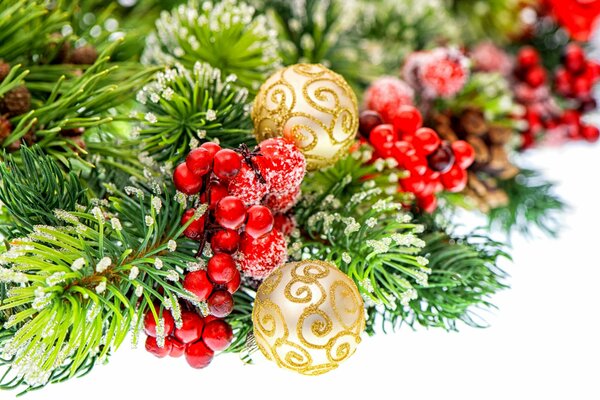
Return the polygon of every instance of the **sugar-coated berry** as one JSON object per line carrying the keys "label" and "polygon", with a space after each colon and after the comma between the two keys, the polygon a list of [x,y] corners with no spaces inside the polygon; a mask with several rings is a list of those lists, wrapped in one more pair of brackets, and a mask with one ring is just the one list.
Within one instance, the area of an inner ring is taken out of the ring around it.
{"label": "sugar-coated berry", "polygon": [[170,349],[169,356],[174,358],[178,358],[182,356],[184,354],[186,345],[175,338],[173,337],[166,337],[164,342],[169,342],[170,344]]}
{"label": "sugar-coated berry", "polygon": [[[193,240],[197,240],[201,239],[204,231],[204,228],[206,215],[205,214],[193,220],[184,231],[184,235],[189,238]],[[191,219],[194,217],[196,210],[192,208],[185,211],[182,217],[181,224],[183,225],[187,223]]]}
{"label": "sugar-coated berry", "polygon": [[207,273],[209,278],[213,283],[222,285],[225,284],[233,279],[237,270],[235,262],[231,255],[224,253],[218,253],[213,255],[207,264]]}
{"label": "sugar-coated berry", "polygon": [[208,347],[215,351],[221,351],[227,349],[233,340],[233,332],[231,326],[226,322],[217,318],[216,320],[206,324],[202,337],[202,339]]}
{"label": "sugar-coated berry", "polygon": [[184,310],[181,312],[182,326],[179,328],[175,328],[173,336],[181,342],[185,344],[193,342],[199,339],[201,336],[204,325],[203,318],[196,313],[191,311]]}
{"label": "sugar-coated berry", "polygon": [[519,66],[524,69],[528,69],[534,67],[540,63],[540,59],[539,54],[536,49],[530,46],[525,46],[518,51],[517,58],[517,62]]}
{"label": "sugar-coated berry", "polygon": [[225,196],[216,205],[214,214],[216,222],[224,228],[236,230],[242,226],[246,217],[246,208],[243,202],[238,197],[232,196]]}
{"label": "sugar-coated berry", "polygon": [[580,132],[581,135],[586,141],[591,142],[597,142],[600,136],[600,131],[596,126],[588,125],[583,125]]}
{"label": "sugar-coated berry", "polygon": [[373,146],[378,153],[383,157],[390,157],[392,153],[393,144],[399,139],[394,128],[391,124],[382,124],[374,128],[371,132],[369,141]]}
{"label": "sugar-coated berry", "polygon": [[451,145],[455,158],[455,162],[459,167],[463,169],[467,169],[474,162],[474,158],[475,154],[473,147],[466,141],[459,140],[452,143]]}
{"label": "sugar-coated berry", "polygon": [[214,253],[224,253],[233,254],[238,250],[240,238],[239,234],[235,230],[227,229],[217,231],[212,237],[211,240],[211,247]]}
{"label": "sugar-coated berry", "polygon": [[261,156],[254,157],[254,161],[258,164],[261,173],[268,185],[271,192],[286,192],[300,186],[306,172],[306,161],[304,156],[300,150],[292,143],[282,138],[272,138],[264,141],[259,144],[259,148]]}
{"label": "sugar-coated berry", "polygon": [[211,142],[205,142],[199,147],[208,151],[211,157],[211,159],[213,159],[217,152],[221,150],[221,148],[217,143]]}
{"label": "sugar-coated berry", "polygon": [[535,66],[528,70],[525,75],[525,80],[528,84],[534,88],[538,87],[545,83],[547,75],[545,69],[541,66]]}
{"label": "sugar-coated berry", "polygon": [[175,169],[173,175],[173,179],[176,189],[185,194],[190,195],[197,194],[202,187],[202,179],[192,173],[189,169],[185,162],[178,165]]}
{"label": "sugar-coated berry", "polygon": [[417,152],[423,155],[428,155],[434,152],[438,148],[441,143],[441,141],[437,133],[432,129],[425,127],[423,127],[416,130],[412,142]]}
{"label": "sugar-coated berry", "polygon": [[284,264],[287,259],[287,247],[285,237],[278,230],[274,229],[271,232],[259,238],[255,239],[245,233],[241,235],[240,249],[238,253],[241,257],[239,258],[238,262],[244,274],[257,279],[265,278],[272,270]]}
{"label": "sugar-coated berry", "polygon": [[213,164],[213,173],[220,179],[224,181],[228,181],[237,175],[241,168],[242,163],[242,159],[240,154],[230,149],[221,149],[215,154]]}
{"label": "sugar-coated berry", "polygon": [[292,215],[280,214],[276,214],[274,217],[274,228],[281,232],[283,235],[287,236],[291,235],[293,231],[296,227],[296,221]]}
{"label": "sugar-coated berry", "polygon": [[466,186],[468,176],[465,170],[460,168],[458,165],[454,165],[445,173],[441,174],[441,181],[447,191],[454,192],[459,192],[463,190]]}
{"label": "sugar-coated berry", "polygon": [[273,214],[269,208],[261,205],[253,205],[247,211],[247,219],[245,227],[245,231],[250,237],[257,238],[264,235],[273,229],[274,221]]}
{"label": "sugar-coated berry", "polygon": [[183,283],[184,288],[198,297],[200,301],[206,301],[210,295],[213,290],[213,285],[209,279],[205,270],[199,270],[197,271],[193,271],[186,274]]}
{"label": "sugar-coated berry", "polygon": [[228,282],[225,285],[228,292],[232,294],[236,292],[239,288],[241,284],[241,275],[240,273],[237,269],[232,279]]}
{"label": "sugar-coated berry", "polygon": [[365,110],[360,113],[359,120],[359,131],[364,138],[368,139],[372,130],[379,125],[384,124],[383,120],[381,116],[377,111],[369,110]]}
{"label": "sugar-coated berry", "polygon": [[159,347],[156,338],[151,336],[147,336],[145,343],[145,349],[150,353],[159,358],[163,358],[170,354],[171,348],[172,343],[166,340],[163,347]]}
{"label": "sugar-coated berry", "polygon": [[404,135],[412,135],[415,131],[421,127],[423,122],[422,115],[416,107],[409,105],[402,105],[397,111],[394,116],[393,120],[391,122],[396,130],[398,132]]}
{"label": "sugar-coated berry", "polygon": [[208,299],[207,303],[210,314],[219,318],[223,318],[230,314],[233,309],[234,303],[232,295],[226,290],[215,290]]}
{"label": "sugar-coated berry", "polygon": [[204,368],[209,365],[212,360],[214,356],[214,351],[208,348],[204,342],[200,340],[194,343],[188,345],[185,350],[185,356],[186,360],[191,367],[199,369]]}
{"label": "sugar-coated berry", "polygon": [[[148,310],[144,318],[144,330],[148,336],[157,337],[156,327],[157,329],[157,322],[151,310]],[[163,327],[163,333],[165,337],[172,334],[175,326],[173,318],[171,314],[168,310],[163,310],[161,315]],[[158,308],[156,311],[158,312]]]}
{"label": "sugar-coated berry", "polygon": [[414,94],[414,90],[405,82],[396,77],[386,76],[378,79],[371,84],[364,94],[366,108],[378,112],[386,123],[391,123],[395,114],[401,105],[412,104]]}
{"label": "sugar-coated berry", "polygon": [[186,158],[185,162],[187,166],[189,171],[193,174],[199,177],[203,176],[209,172],[212,166],[213,159],[209,151],[203,148],[196,148],[191,151]]}
{"label": "sugar-coated berry", "polygon": [[299,186],[290,191],[285,193],[275,192],[268,194],[265,198],[263,204],[270,208],[274,213],[285,213],[289,211],[292,207],[296,205],[301,196],[301,190]]}
{"label": "sugar-coated berry", "polygon": [[432,214],[436,210],[437,206],[437,199],[435,195],[431,194],[426,196],[421,196],[417,198],[417,204],[420,209],[424,212]]}
{"label": "sugar-coated berry", "polygon": [[[229,182],[228,189],[230,194],[239,198],[244,204],[248,206],[260,203],[269,190],[268,186],[260,180],[254,169],[245,163],[243,163],[240,172]],[[257,157],[254,159],[258,159],[261,157]]]}
{"label": "sugar-coated berry", "polygon": [[427,161],[430,168],[434,171],[442,173],[442,174],[450,170],[453,165],[455,161],[455,156],[453,151],[451,147],[445,142],[438,147],[438,149],[427,157]]}

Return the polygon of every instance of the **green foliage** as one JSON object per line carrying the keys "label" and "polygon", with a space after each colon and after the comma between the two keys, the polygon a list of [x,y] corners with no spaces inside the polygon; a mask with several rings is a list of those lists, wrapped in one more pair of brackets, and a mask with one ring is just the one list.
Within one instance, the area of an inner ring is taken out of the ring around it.
{"label": "green foliage", "polygon": [[32,232],[35,225],[49,225],[56,226],[61,224],[59,220],[54,213],[55,209],[74,211],[78,205],[87,206],[87,199],[78,177],[73,173],[65,174],[51,157],[43,154],[39,148],[36,147],[32,149],[26,148],[21,149],[19,158],[9,155],[0,165],[0,200],[6,208],[11,217],[10,224],[4,228],[5,237],[9,239],[18,235],[26,235]]}
{"label": "green foliage", "polygon": [[223,78],[219,70],[204,64],[197,63],[191,72],[180,66],[174,69],[169,68],[157,74],[153,82],[143,88],[137,95],[138,100],[143,106],[143,110],[134,114],[140,126],[137,130],[139,134],[136,140],[140,145],[141,150],[159,162],[169,161],[174,164],[184,159],[191,147],[197,146],[199,141],[216,140],[226,147],[235,147],[241,143],[254,144],[249,113],[250,102],[248,98],[248,91],[235,85],[233,77]]}
{"label": "green foliage", "polygon": [[175,8],[169,13],[162,13],[160,18],[156,21],[156,33],[152,33],[148,38],[142,58],[143,63],[173,66],[179,62],[190,70],[199,61],[220,69],[225,75],[234,74],[241,85],[251,90],[256,91],[269,74],[278,66],[277,43],[274,33],[269,30],[266,18],[262,15],[254,15],[254,8],[241,1],[233,0],[225,0],[213,3],[206,1],[201,4],[196,0],[190,0],[187,4]]}
{"label": "green foliage", "polygon": [[560,223],[560,216],[566,207],[565,203],[554,194],[553,183],[547,181],[538,173],[532,170],[523,169],[514,178],[498,181],[498,186],[507,193],[510,202],[505,206],[492,209],[489,214],[489,224],[491,228],[498,228],[504,230],[509,236],[514,230],[526,236],[531,236],[534,232],[531,227],[536,227],[545,234],[554,237],[558,234]]}

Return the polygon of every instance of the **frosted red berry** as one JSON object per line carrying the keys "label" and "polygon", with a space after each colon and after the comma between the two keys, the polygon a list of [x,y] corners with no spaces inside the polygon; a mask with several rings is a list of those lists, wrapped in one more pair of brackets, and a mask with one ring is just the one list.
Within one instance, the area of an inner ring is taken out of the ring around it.
{"label": "frosted red berry", "polygon": [[185,163],[181,163],[176,167],[173,175],[173,179],[176,189],[188,195],[192,195],[198,193],[202,187],[202,179],[195,175],[190,171]]}
{"label": "frosted red berry", "polygon": [[234,303],[232,295],[226,290],[215,290],[208,299],[207,302],[208,308],[211,315],[221,318],[225,317],[230,314],[233,309]]}
{"label": "frosted red berry", "polygon": [[227,253],[232,254],[236,252],[239,246],[240,237],[238,233],[234,230],[228,229],[224,229],[216,232],[213,236],[211,240],[211,247],[214,253]]}
{"label": "frosted red berry", "polygon": [[205,270],[200,270],[196,271],[193,271],[186,274],[184,279],[183,286],[184,288],[198,297],[200,301],[206,301],[210,295],[213,290],[213,285],[209,279]]}
{"label": "frosted red berry", "polygon": [[[269,190],[267,185],[260,180],[253,168],[244,163],[243,164],[241,170],[229,183],[228,188],[230,194],[240,199],[244,204],[248,206],[260,203]],[[258,159],[261,157],[257,157],[254,159]]]}
{"label": "frosted red berry", "polygon": [[255,239],[245,233],[241,235],[240,249],[239,252],[240,256],[238,262],[244,274],[254,278],[261,279],[265,277],[274,269],[284,264],[287,259],[287,247],[285,237],[278,230],[274,229],[271,232],[259,238]]}
{"label": "frosted red berry", "polygon": [[[155,337],[157,336],[157,322],[151,310],[148,310],[144,318],[144,331],[148,336]],[[161,317],[163,326],[163,333],[165,337],[172,334],[175,326],[173,318],[171,314],[168,310],[164,310],[160,313],[156,310]]]}
{"label": "frosted red berry", "polygon": [[150,353],[159,358],[163,358],[170,354],[172,343],[166,340],[163,347],[159,347],[156,338],[151,336],[147,336],[145,343],[145,349]]}
{"label": "frosted red berry", "polygon": [[207,324],[202,335],[202,339],[208,347],[215,351],[221,351],[227,349],[233,340],[233,331],[230,325],[225,321],[218,319]]}
{"label": "frosted red berry", "polygon": [[281,232],[283,235],[287,236],[291,235],[293,231],[296,227],[296,222],[293,216],[284,214],[276,214],[274,217],[274,228]]}
{"label": "frosted red berry", "polygon": [[176,339],[185,344],[193,342],[197,340],[201,337],[204,324],[202,317],[196,313],[191,311],[185,310],[181,312],[182,326],[179,328],[175,328],[173,335]]}
{"label": "frosted red berry", "polygon": [[270,209],[261,205],[256,205],[251,207],[247,211],[247,219],[245,229],[246,234],[254,238],[257,238],[264,235],[273,229],[274,221],[273,215]]}
{"label": "frosted red berry", "polygon": [[224,228],[236,230],[240,228],[244,222],[246,217],[246,208],[243,202],[238,198],[234,196],[226,196],[217,203],[214,214],[216,222]]}
{"label": "frosted red berry", "polygon": [[237,175],[241,168],[242,163],[242,159],[240,154],[230,149],[221,149],[215,154],[213,162],[213,173],[220,179],[224,181],[228,181]]}
{"label": "frosted red berry", "polygon": [[207,274],[209,278],[213,283],[218,284],[225,284],[233,279],[237,270],[235,262],[231,255],[224,253],[219,253],[212,256],[207,265]]}
{"label": "frosted red berry", "polygon": [[207,347],[203,341],[198,341],[188,345],[185,350],[185,356],[186,360],[191,367],[199,369],[204,368],[209,365],[212,360],[214,356],[214,351]]}
{"label": "frosted red berry", "polygon": [[185,162],[190,172],[198,177],[204,176],[211,170],[212,164],[213,159],[209,151],[203,148],[196,148],[190,152],[186,158]]}
{"label": "frosted red berry", "polygon": [[261,174],[266,181],[270,191],[275,192],[285,192],[300,185],[306,172],[306,161],[304,156],[295,145],[281,138],[274,138],[263,141],[259,145],[259,149],[262,156],[254,157],[254,161],[258,164]]}
{"label": "frosted red berry", "polygon": [[283,213],[288,212],[291,208],[295,206],[301,196],[301,191],[300,186],[288,192],[282,193],[274,192],[267,195],[263,203],[268,207],[275,213]]}

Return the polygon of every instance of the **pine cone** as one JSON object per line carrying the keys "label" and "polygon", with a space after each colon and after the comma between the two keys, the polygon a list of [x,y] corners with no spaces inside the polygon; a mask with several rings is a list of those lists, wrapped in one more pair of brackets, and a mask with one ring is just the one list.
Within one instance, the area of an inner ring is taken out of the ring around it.
{"label": "pine cone", "polygon": [[28,89],[24,86],[19,86],[5,94],[1,100],[0,107],[0,111],[8,114],[12,116],[15,116],[23,114],[30,110],[31,106],[31,95]]}
{"label": "pine cone", "polygon": [[5,60],[0,59],[0,82],[2,82],[10,72],[10,65],[7,63],[3,61]]}
{"label": "pine cone", "polygon": [[508,143],[513,135],[513,131],[509,128],[503,126],[493,125],[489,127],[488,136],[490,142],[495,145],[503,145]]}
{"label": "pine cone", "polygon": [[74,49],[68,57],[69,62],[73,64],[82,65],[92,65],[97,60],[98,56],[97,50],[91,45],[87,45]]}
{"label": "pine cone", "polygon": [[467,135],[472,135],[479,136],[483,135],[488,132],[488,125],[482,112],[478,110],[474,109],[465,109],[459,117],[458,122],[463,132]]}
{"label": "pine cone", "polygon": [[4,116],[0,116],[0,143],[4,142],[4,141],[12,132],[12,125],[9,120],[5,117]]}

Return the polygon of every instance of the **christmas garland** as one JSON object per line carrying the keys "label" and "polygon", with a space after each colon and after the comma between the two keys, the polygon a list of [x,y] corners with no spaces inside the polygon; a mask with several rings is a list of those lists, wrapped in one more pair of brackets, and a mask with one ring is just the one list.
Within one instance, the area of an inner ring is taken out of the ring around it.
{"label": "christmas garland", "polygon": [[[309,375],[325,374],[354,353],[364,331],[373,334],[407,325],[457,330],[459,322],[476,327],[486,326],[478,311],[493,307],[493,294],[508,287],[507,274],[499,267],[500,259],[510,259],[508,246],[489,237],[489,228],[529,235],[536,230],[556,235],[564,204],[541,173],[520,167],[518,153],[539,145],[561,145],[570,140],[598,141],[600,132],[586,117],[597,108],[591,90],[600,77],[600,65],[585,54],[586,44],[600,9],[594,2],[566,1],[394,1],[287,1],[275,0],[169,1],[139,0],[135,2],[17,0],[0,2],[0,184],[2,250],[0,256],[0,388],[25,392],[86,374],[128,340],[158,357],[184,357],[192,368],[205,368],[220,351],[238,353],[249,363],[258,351],[281,367]],[[457,211],[485,216],[490,225],[461,236],[455,231]]]}

